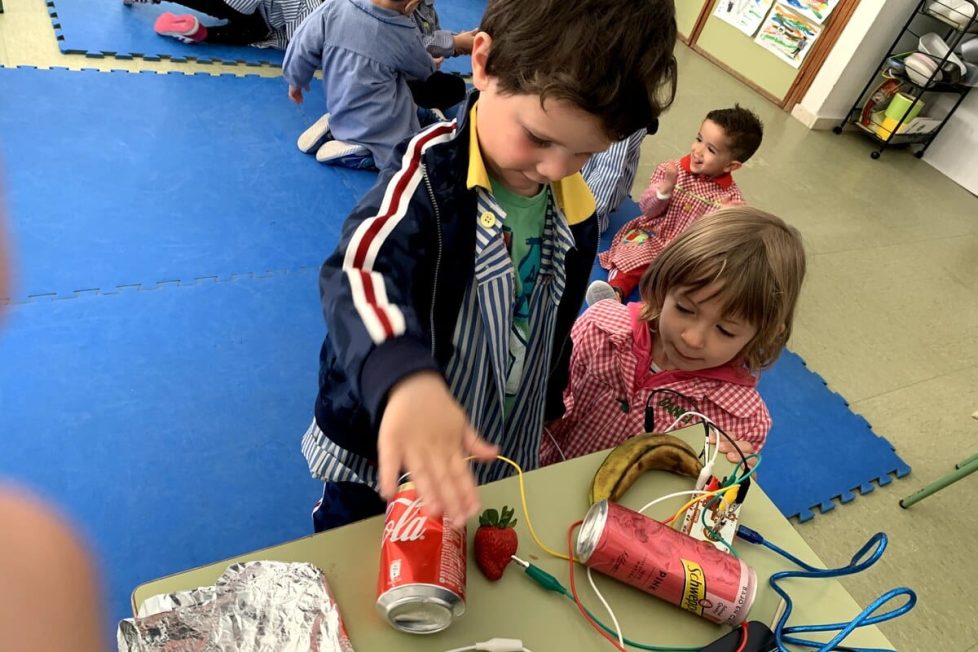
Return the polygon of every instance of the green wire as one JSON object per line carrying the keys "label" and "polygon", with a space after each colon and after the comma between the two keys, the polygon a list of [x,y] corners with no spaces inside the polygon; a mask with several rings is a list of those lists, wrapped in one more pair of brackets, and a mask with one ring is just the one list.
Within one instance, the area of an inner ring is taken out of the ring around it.
{"label": "green wire", "polygon": [[[575,602],[572,593],[553,576],[536,565],[518,560],[521,565],[525,564],[524,569],[525,576],[545,590],[560,594]],[[647,645],[631,641],[623,638],[626,645],[640,649],[655,652],[698,652],[702,647],[670,647]],[[581,606],[592,620],[609,634],[618,638],[618,633],[603,623],[581,602]]]}
{"label": "green wire", "polygon": [[[759,454],[748,454],[736,467],[732,478],[723,487],[728,487],[742,482],[751,476],[760,465],[762,458]],[[536,582],[548,590],[557,591],[576,604],[572,594],[552,576],[531,565],[536,572],[527,574]],[[636,642],[622,636],[625,645],[635,648],[655,652],[699,652],[703,646],[685,647],[673,647],[649,645]],[[729,550],[733,556],[739,557],[732,545],[723,539],[717,531],[707,525],[705,518],[708,507],[721,499],[719,495],[712,497],[710,502],[704,506],[701,517],[705,530],[712,535]],[[605,624],[581,602],[581,606],[592,620],[606,632],[610,635],[618,638],[619,634],[612,628]],[[758,460],[756,464],[740,477],[735,476],[744,463],[752,459]],[[535,576],[537,572],[546,576],[546,580]]]}
{"label": "green wire", "polygon": [[[757,462],[753,467],[749,467],[746,473],[742,476],[731,479],[723,486],[730,486],[741,483],[752,475],[753,475],[757,467],[759,467],[762,461],[762,456],[759,454],[750,454],[744,457],[748,461],[752,459],[758,460]],[[744,465],[744,460],[738,462],[733,475],[736,476],[737,471]]]}
{"label": "green wire", "polygon": [[722,537],[718,531],[708,525],[706,521],[706,516],[707,512],[711,506],[720,500],[720,496],[717,495],[710,498],[712,499],[705,505],[703,507],[701,513],[701,521],[705,532],[711,537],[713,541],[717,541],[724,545],[733,556],[739,558],[739,556],[730,543],[729,543]]}
{"label": "green wire", "polygon": [[[648,645],[635,642],[623,637],[622,639],[626,645],[632,647],[644,650],[649,650],[653,652],[697,652],[701,650],[703,646],[687,647],[672,647]],[[591,619],[609,634],[617,638],[618,634],[615,630],[606,625],[597,618],[587,607],[582,604],[582,606]],[[573,596],[565,589],[564,595],[572,601],[574,601]]]}

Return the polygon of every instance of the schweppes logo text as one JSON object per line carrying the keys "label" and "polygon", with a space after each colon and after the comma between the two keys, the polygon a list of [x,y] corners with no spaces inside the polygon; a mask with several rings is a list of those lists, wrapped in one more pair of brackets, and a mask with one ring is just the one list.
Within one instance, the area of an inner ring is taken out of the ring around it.
{"label": "schweppes logo text", "polygon": [[703,615],[703,606],[706,596],[706,580],[702,568],[695,562],[683,559],[680,559],[684,570],[685,582],[683,594],[682,607],[691,612],[701,616]]}

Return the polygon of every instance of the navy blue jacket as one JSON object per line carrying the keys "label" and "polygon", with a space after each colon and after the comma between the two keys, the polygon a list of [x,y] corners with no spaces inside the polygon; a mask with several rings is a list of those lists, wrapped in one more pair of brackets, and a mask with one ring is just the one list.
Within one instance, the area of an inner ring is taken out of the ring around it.
{"label": "navy blue jacket", "polygon": [[[321,350],[319,384],[314,416],[322,432],[343,448],[371,460],[376,460],[378,429],[390,388],[405,376],[424,369],[443,373],[453,354],[452,337],[464,292],[473,280],[478,191],[467,188],[470,137],[469,114],[478,94],[473,92],[456,123],[443,123],[431,127],[400,146],[395,156],[402,166],[383,173],[346,219],[337,248],[321,268],[320,289],[328,333]],[[597,219],[593,216],[570,226],[576,247],[565,257],[566,283],[557,314],[545,416],[548,421],[563,414],[562,393],[566,384],[571,348],[570,329],[582,304],[598,243]],[[396,226],[398,238],[384,237]]]}

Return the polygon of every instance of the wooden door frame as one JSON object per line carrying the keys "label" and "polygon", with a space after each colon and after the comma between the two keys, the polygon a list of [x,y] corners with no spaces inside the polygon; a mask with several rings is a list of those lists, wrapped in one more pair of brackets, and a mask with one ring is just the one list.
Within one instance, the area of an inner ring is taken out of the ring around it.
{"label": "wooden door frame", "polygon": [[789,111],[804,97],[841,34],[849,22],[860,0],[840,0],[834,9],[829,21],[829,25],[822,32],[800,67],[795,79],[783,97],[778,97],[760,87],[745,76],[703,50],[697,45],[697,41],[719,0],[709,0],[704,5],[688,37],[681,40],[693,50],[784,110]]}

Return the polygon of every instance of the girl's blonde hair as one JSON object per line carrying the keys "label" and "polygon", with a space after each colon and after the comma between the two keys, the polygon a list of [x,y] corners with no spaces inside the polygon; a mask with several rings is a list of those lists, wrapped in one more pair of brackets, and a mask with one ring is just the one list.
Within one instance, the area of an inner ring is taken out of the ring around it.
{"label": "girl's blonde hair", "polygon": [[719,296],[727,316],[745,321],[757,327],[757,333],[737,356],[754,372],[769,366],[776,360],[791,334],[795,307],[806,270],[805,256],[799,232],[774,215],[745,205],[723,209],[699,219],[669,245],[643,275],[640,285],[641,298],[644,304],[640,318],[650,322],[657,321],[667,294],[679,288],[694,292],[716,282],[720,285]]}

